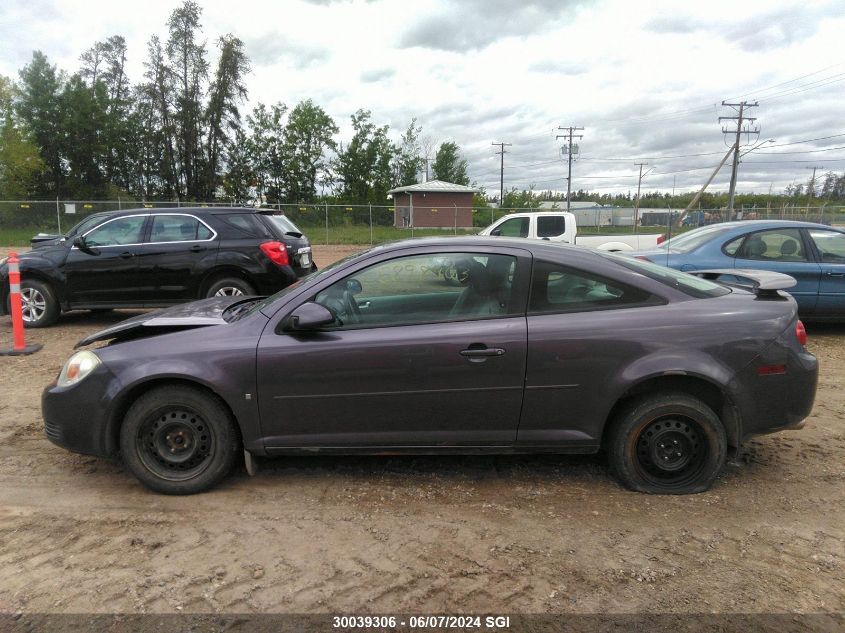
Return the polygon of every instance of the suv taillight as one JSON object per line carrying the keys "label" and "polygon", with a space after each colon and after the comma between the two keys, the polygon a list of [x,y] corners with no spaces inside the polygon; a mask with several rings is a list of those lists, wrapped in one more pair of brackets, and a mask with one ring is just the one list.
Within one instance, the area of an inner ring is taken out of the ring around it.
{"label": "suv taillight", "polygon": [[796,324],[795,329],[796,336],[799,342],[802,346],[806,346],[808,338],[806,330],[804,325],[801,320],[797,320]]}
{"label": "suv taillight", "polygon": [[289,265],[289,258],[286,246],[282,243],[277,241],[271,241],[260,244],[260,248],[265,255],[274,263],[280,266],[285,266]]}

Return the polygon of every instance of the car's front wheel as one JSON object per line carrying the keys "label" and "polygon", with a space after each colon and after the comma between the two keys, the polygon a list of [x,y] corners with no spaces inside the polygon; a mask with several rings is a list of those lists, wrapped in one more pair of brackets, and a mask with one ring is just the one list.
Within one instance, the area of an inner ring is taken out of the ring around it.
{"label": "car's front wheel", "polygon": [[239,437],[232,419],[222,402],[199,389],[186,386],[166,386],[156,388],[139,397],[128,410],[120,432],[120,449],[123,460],[130,471],[148,488],[166,494],[192,494],[209,489],[229,473],[239,452]]}
{"label": "car's front wheel", "polygon": [[685,494],[703,492],[712,485],[724,464],[727,451],[727,442],[724,427],[716,414],[701,400],[681,393],[644,396],[633,401],[613,420],[607,445],[610,468],[625,486],[636,491],[657,494]]}
{"label": "car's front wheel", "polygon": [[206,292],[206,297],[237,296],[250,295],[254,295],[255,291],[251,285],[245,281],[239,278],[234,277],[232,278],[226,278],[217,280],[210,284]]}
{"label": "car's front wheel", "polygon": [[60,314],[60,306],[50,286],[40,281],[30,279],[21,281],[21,292],[22,314],[24,325],[28,328],[40,328],[49,326],[56,322]]}

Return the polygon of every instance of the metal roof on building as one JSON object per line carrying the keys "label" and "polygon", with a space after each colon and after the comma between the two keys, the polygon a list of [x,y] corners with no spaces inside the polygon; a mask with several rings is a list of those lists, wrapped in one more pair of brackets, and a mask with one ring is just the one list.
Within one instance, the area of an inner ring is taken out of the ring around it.
{"label": "metal roof on building", "polygon": [[475,193],[481,190],[453,183],[437,180],[432,180],[426,182],[395,188],[388,191],[389,194],[400,193],[432,192],[449,193]]}

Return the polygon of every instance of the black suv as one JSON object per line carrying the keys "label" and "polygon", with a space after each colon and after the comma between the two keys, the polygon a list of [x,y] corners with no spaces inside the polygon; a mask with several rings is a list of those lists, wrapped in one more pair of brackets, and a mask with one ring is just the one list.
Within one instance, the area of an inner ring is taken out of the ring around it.
{"label": "black suv", "polygon": [[[80,222],[65,236],[35,236],[32,250],[20,256],[24,324],[29,327],[44,327],[55,322],[61,311],[81,309],[144,308],[160,307],[212,296],[272,294],[316,269],[313,263],[310,242],[287,217],[262,210],[242,208],[182,208],[170,209],[137,209],[95,214]],[[0,259],[0,314],[8,313],[8,266]]]}

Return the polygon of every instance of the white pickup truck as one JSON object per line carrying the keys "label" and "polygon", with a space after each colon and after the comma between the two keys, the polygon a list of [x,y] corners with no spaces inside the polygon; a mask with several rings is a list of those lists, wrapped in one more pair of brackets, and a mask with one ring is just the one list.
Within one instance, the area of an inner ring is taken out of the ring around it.
{"label": "white pickup truck", "polygon": [[652,249],[665,240],[664,235],[658,234],[577,235],[576,217],[570,212],[552,212],[531,212],[508,214],[481,231],[479,235],[492,236],[519,237],[574,244],[614,252]]}

